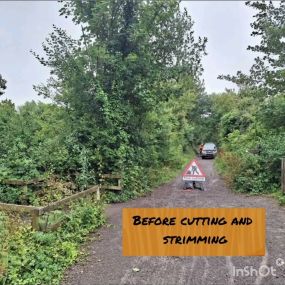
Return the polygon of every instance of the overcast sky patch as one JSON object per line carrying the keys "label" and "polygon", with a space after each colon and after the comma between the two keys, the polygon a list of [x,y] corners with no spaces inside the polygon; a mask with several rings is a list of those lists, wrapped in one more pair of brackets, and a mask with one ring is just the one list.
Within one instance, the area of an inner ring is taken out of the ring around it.
{"label": "overcast sky patch", "polygon": [[[65,29],[74,37],[79,37],[79,28],[68,19],[59,16],[58,11],[61,5],[54,1],[0,1],[0,73],[8,82],[6,92],[2,99],[10,99],[18,105],[31,100],[42,100],[32,88],[33,84],[45,83],[49,75],[49,70],[38,62],[30,52],[31,49],[43,55],[41,44],[52,30],[52,25],[54,24]],[[195,23],[194,28],[196,35],[208,38],[207,50],[208,54],[203,61],[205,86],[208,93],[225,91],[225,88],[234,88],[231,83],[217,79],[218,74],[234,74],[239,70],[247,72],[253,62],[254,54],[246,50],[248,44],[253,44],[256,40],[250,37],[253,11],[241,1],[183,1],[182,6],[187,8]]]}

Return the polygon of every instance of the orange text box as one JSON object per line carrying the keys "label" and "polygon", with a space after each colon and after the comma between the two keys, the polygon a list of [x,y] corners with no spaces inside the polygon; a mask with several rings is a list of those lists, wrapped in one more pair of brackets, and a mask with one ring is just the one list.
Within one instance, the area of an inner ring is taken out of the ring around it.
{"label": "orange text box", "polygon": [[126,256],[261,256],[265,254],[265,208],[123,208],[123,224],[122,228],[123,242],[123,255]]}

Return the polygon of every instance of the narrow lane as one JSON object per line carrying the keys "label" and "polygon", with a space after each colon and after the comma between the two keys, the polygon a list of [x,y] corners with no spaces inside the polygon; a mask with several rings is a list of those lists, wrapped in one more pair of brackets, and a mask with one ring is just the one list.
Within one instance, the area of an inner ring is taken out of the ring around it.
{"label": "narrow lane", "polygon": [[[285,260],[285,208],[279,206],[275,200],[266,197],[245,195],[231,192],[226,186],[213,167],[213,160],[199,160],[200,164],[207,175],[206,191],[183,191],[181,177],[177,177],[175,180],[156,189],[150,196],[119,204],[110,205],[107,210],[108,224],[93,235],[94,240],[85,246],[88,256],[85,260],[78,263],[68,270],[62,285],[84,285],[107,284],[225,284],[285,284],[285,266],[276,266],[276,259],[281,258]],[[233,207],[265,207],[267,212],[267,254],[263,257],[123,257],[121,239],[121,210],[125,207]],[[254,276],[234,276],[233,269],[242,269],[246,266],[257,270],[264,265],[273,267],[276,271],[276,276],[271,275],[265,276],[251,274]],[[132,272],[134,267],[140,268],[140,272]]]}

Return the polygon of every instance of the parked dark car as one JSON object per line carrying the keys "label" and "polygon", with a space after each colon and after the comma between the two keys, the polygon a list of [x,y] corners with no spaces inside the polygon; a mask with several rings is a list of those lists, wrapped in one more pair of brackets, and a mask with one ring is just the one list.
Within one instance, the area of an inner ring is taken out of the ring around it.
{"label": "parked dark car", "polygon": [[205,143],[202,150],[201,155],[202,159],[207,158],[215,158],[215,157],[217,154],[217,148],[215,144],[213,143]]}

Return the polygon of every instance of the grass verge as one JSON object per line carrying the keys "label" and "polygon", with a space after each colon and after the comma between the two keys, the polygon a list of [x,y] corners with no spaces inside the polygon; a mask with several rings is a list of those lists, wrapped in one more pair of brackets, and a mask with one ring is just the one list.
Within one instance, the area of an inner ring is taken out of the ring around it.
{"label": "grass verge", "polygon": [[2,274],[0,277],[0,284],[11,285],[55,285],[59,284],[63,276],[65,269],[75,262],[80,255],[80,244],[85,241],[89,233],[105,223],[104,208],[102,203],[96,203],[90,200],[81,200],[73,204],[70,212],[64,216],[64,222],[61,228],[53,232],[38,232],[31,230],[30,226],[23,225],[9,222],[7,216],[1,214],[0,225],[0,239],[1,245],[5,245],[1,252],[0,267]]}
{"label": "grass verge", "polygon": [[235,189],[233,181],[237,176],[238,178],[238,174],[234,172],[232,167],[229,172],[222,158],[218,157],[219,158],[215,159],[214,166],[217,171],[223,178],[230,189],[238,193],[243,193],[245,194],[254,196],[255,195],[261,195],[265,196],[272,197],[277,200],[280,205],[285,205],[285,194],[280,191],[277,186],[274,186],[266,191],[260,192],[256,192],[240,191],[236,189]]}

